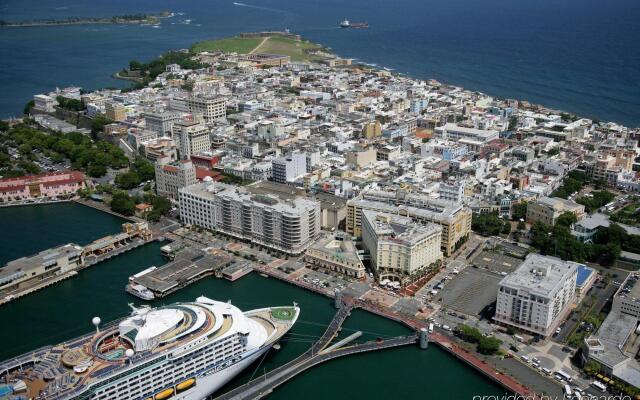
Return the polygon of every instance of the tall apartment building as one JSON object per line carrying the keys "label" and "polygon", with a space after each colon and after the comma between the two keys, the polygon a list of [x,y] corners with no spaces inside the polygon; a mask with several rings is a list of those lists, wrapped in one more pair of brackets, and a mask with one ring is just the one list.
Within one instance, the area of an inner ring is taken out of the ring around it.
{"label": "tall apartment building", "polygon": [[441,248],[445,255],[451,255],[462,240],[468,236],[471,230],[472,211],[462,204],[454,204],[445,201],[435,200],[427,196],[418,194],[410,194],[403,192],[387,192],[371,190],[364,191],[357,197],[347,203],[346,231],[356,237],[362,237],[362,210],[369,210],[394,214],[411,218],[415,221],[425,223],[430,222],[440,225],[442,232]]}
{"label": "tall apartment building", "polygon": [[156,191],[158,195],[167,197],[176,200],[178,199],[178,191],[179,189],[196,183],[196,169],[191,160],[184,160],[176,162],[164,163],[161,158],[155,165],[155,173]]}
{"label": "tall apartment building", "polygon": [[283,184],[290,183],[305,175],[307,171],[307,158],[305,153],[293,153],[287,156],[274,159],[272,162],[272,179],[274,182]]}
{"label": "tall apartment building", "polygon": [[364,247],[370,252],[372,265],[378,280],[388,279],[395,282],[400,282],[403,286],[417,279],[438,266],[442,259],[441,244],[442,228],[435,224],[429,223],[424,225],[413,222],[411,218],[368,210],[363,210],[362,239]]}
{"label": "tall apartment building", "polygon": [[204,97],[192,96],[187,99],[188,108],[191,113],[202,115],[205,121],[209,122],[226,117],[226,100],[221,97]]}
{"label": "tall apartment building", "polygon": [[180,119],[180,115],[174,112],[164,111],[166,112],[152,113],[145,113],[145,125],[146,129],[152,131],[156,132],[160,136],[169,136],[172,134],[172,130],[174,123]]}
{"label": "tall apartment building", "polygon": [[193,154],[197,154],[203,152],[210,151],[211,147],[211,141],[209,129],[202,122],[188,121],[179,121],[174,123],[173,130],[173,137],[178,147],[179,153],[181,159],[189,159]]}
{"label": "tall apartment building", "polygon": [[126,108],[122,105],[118,103],[112,102],[105,102],[105,116],[109,119],[116,121],[123,121],[127,118],[127,113]]}
{"label": "tall apartment building", "polygon": [[530,253],[522,264],[513,272],[501,280],[497,296],[496,312],[494,318],[496,322],[512,326],[545,338],[552,334],[567,314],[576,298],[576,283],[579,264],[534,253]]}
{"label": "tall apartment building", "polygon": [[201,184],[195,184],[179,190],[180,215],[183,222],[218,231],[242,239],[290,254],[300,254],[312,244],[320,233],[320,202],[293,195],[287,195],[281,192],[277,194],[267,194],[250,186],[238,187],[209,181]]}
{"label": "tall apartment building", "polygon": [[583,205],[577,203],[569,200],[553,197],[542,197],[536,201],[532,201],[527,204],[527,211],[526,218],[529,223],[541,222],[547,225],[554,225],[558,217],[567,211],[575,214],[578,220],[582,219],[585,213],[585,209]]}

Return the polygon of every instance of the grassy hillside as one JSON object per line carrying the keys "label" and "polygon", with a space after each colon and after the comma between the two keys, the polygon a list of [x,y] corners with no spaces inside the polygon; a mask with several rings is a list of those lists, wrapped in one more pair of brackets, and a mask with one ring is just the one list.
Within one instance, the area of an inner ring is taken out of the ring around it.
{"label": "grassy hillside", "polygon": [[263,44],[263,38],[241,38],[237,37],[213,40],[209,40],[197,43],[192,48],[192,52],[198,52],[207,51],[211,52],[215,51],[234,52],[244,54],[251,53],[255,48],[255,53],[269,53],[286,55],[290,56],[292,61],[308,61],[314,58],[305,54],[305,50],[316,49],[320,49],[322,46],[306,41],[296,41],[295,39],[278,36],[271,36]]}
{"label": "grassy hillside", "polygon": [[194,52],[201,52],[205,51],[212,52],[216,51],[231,52],[235,52],[245,54],[250,52],[262,42],[262,38],[244,38],[234,37],[232,38],[209,40],[199,42],[192,46],[191,50]]}

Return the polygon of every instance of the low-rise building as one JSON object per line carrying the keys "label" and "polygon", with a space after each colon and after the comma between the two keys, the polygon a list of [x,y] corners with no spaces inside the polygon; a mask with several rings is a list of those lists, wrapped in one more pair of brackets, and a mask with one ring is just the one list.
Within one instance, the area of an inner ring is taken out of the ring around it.
{"label": "low-rise building", "polygon": [[105,102],[105,116],[109,119],[116,121],[124,121],[127,117],[127,111],[125,107],[121,104],[113,102]]}
{"label": "low-rise building", "polygon": [[640,273],[634,272],[627,277],[613,297],[612,309],[595,334],[585,339],[582,348],[582,362],[595,361],[600,367],[600,372],[608,378],[621,381],[636,387],[640,387],[640,364],[636,358],[640,348],[637,329],[640,319]]}
{"label": "low-rise building", "polygon": [[329,236],[315,242],[312,246],[307,249],[304,259],[307,264],[311,267],[318,267],[330,271],[336,272],[354,278],[361,279],[365,277],[365,268],[357,253],[357,249],[352,241],[345,234],[338,234],[334,236]]}
{"label": "low-rise building", "polygon": [[577,220],[583,219],[585,212],[585,206],[572,201],[555,197],[541,197],[539,200],[531,201],[527,204],[527,212],[526,216],[527,222],[531,223],[540,222],[550,226],[555,224],[557,218],[566,212],[570,212],[576,215]]}
{"label": "low-rise building", "polygon": [[43,174],[0,179],[0,202],[6,202],[15,201],[33,198],[50,198],[67,196],[74,194],[85,187],[84,178],[84,173],[77,171],[63,171]]}
{"label": "low-rise building", "polygon": [[61,246],[43,251],[35,255],[18,259],[7,263],[5,267],[0,269],[0,293],[13,291],[38,281],[58,275],[62,275],[83,265],[84,261],[82,256],[83,248],[76,244],[68,244]]}

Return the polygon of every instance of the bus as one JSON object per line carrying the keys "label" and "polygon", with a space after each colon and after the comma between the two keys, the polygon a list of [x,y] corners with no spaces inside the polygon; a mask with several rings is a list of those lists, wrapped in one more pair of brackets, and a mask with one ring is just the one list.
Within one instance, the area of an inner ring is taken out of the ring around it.
{"label": "bus", "polygon": [[601,382],[596,380],[591,383],[591,386],[600,391],[604,393],[605,391],[606,393],[606,386]]}
{"label": "bus", "polygon": [[570,383],[572,381],[572,377],[567,373],[562,370],[559,370],[555,372],[555,375],[562,380],[566,380],[565,381]]}

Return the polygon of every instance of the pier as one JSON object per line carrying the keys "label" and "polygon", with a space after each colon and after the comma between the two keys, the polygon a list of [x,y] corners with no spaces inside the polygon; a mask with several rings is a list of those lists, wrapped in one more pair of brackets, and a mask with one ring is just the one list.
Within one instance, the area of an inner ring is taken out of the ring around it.
{"label": "pier", "polygon": [[4,268],[0,269],[0,305],[4,304],[77,275],[79,271],[148,243],[154,240],[152,232],[146,222],[132,223],[128,222],[122,225],[122,232],[114,235],[110,235],[97,240],[83,247],[72,243],[45,250],[32,256],[10,261]]}
{"label": "pier", "polygon": [[349,346],[346,339],[337,343],[345,347],[328,347],[331,342],[337,335],[350,312],[356,305],[351,301],[341,301],[338,310],[323,334],[306,352],[293,360],[220,396],[214,399],[219,400],[237,400],[261,398],[268,395],[278,386],[284,383],[298,374],[314,366],[326,361],[343,356],[359,353],[378,350],[417,343],[417,335],[404,336],[383,340],[370,341],[360,344]]}
{"label": "pier", "polygon": [[175,256],[174,260],[154,270],[142,275],[135,276],[131,279],[131,283],[142,285],[152,292],[155,298],[162,298],[195,282],[203,278],[216,274],[224,268],[232,264],[233,260],[223,253],[211,254],[203,250],[198,250],[190,248],[186,248],[179,251]]}

